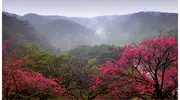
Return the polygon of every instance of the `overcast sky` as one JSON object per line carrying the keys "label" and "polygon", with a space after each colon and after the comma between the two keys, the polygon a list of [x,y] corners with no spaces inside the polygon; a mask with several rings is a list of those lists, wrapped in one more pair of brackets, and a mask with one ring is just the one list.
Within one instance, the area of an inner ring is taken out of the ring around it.
{"label": "overcast sky", "polygon": [[11,13],[15,13],[21,15],[23,15],[29,13],[35,13],[43,15],[58,15],[71,16],[90,17],[104,15],[119,15],[137,12],[142,11],[154,11],[169,12],[173,12],[177,13],[178,11],[178,0],[3,0],[3,10]]}

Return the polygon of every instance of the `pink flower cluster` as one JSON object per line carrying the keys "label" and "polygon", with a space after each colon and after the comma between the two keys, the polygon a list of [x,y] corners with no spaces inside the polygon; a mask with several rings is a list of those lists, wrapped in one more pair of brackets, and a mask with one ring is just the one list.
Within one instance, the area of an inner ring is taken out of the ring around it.
{"label": "pink flower cluster", "polygon": [[[177,62],[178,54],[177,41],[174,37],[170,36],[166,36],[165,34],[155,39],[154,38],[146,40],[143,41],[138,43],[134,43],[133,45],[124,46],[124,52],[120,54],[121,58],[119,61],[112,62],[108,62],[100,68],[98,76],[94,76],[93,80],[93,89],[97,88],[98,90],[103,86],[107,86],[109,92],[108,94],[114,99],[129,99],[129,97],[142,97],[142,95],[146,95],[151,96],[154,98],[166,98],[164,94],[168,92],[172,92],[176,91],[177,87],[177,72],[178,74],[177,67]],[[161,97],[156,96],[155,94],[157,94],[155,90],[163,91]],[[168,95],[167,98],[169,97]]]}
{"label": "pink flower cluster", "polygon": [[[4,95],[11,92],[18,93],[23,91],[30,92],[29,96],[44,93],[48,93],[55,96],[59,96],[65,93],[65,88],[64,88],[54,80],[57,80],[52,78],[47,78],[42,75],[41,73],[35,72],[30,69],[24,68],[22,68],[24,61],[31,62],[26,56],[22,56],[20,59],[16,60],[11,63],[7,63],[3,64],[3,95]],[[6,41],[8,42],[3,43],[3,54],[6,53],[6,49],[7,45],[11,42]],[[3,57],[6,57],[6,55],[3,55]],[[10,58],[9,58],[9,59],[13,60]],[[15,52],[14,50],[13,52]],[[29,91],[26,91],[27,90]]]}

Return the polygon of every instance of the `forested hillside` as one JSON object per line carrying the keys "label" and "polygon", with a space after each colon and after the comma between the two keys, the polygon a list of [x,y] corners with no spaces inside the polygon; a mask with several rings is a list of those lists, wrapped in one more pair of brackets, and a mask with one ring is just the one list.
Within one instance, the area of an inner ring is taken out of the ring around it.
{"label": "forested hillside", "polygon": [[118,55],[121,51],[122,53],[122,48],[120,47],[116,47],[113,45],[107,45],[103,44],[98,46],[97,45],[93,46],[88,46],[86,45],[78,47],[69,51],[68,53],[72,56],[73,60],[73,62],[77,64],[77,65],[80,64],[85,64],[92,61],[93,62],[91,66],[94,65],[100,65],[106,63],[106,61],[111,60],[118,60],[120,57]]}
{"label": "forested hillside", "polygon": [[[27,14],[19,18],[20,19],[29,21],[36,29],[44,35],[47,36],[51,43],[57,47],[57,48],[61,48],[65,50],[69,50],[82,45],[89,45],[96,44],[98,40],[98,38],[95,33],[91,30],[80,24],[70,20],[66,19],[62,17],[53,18],[53,16],[43,16],[35,14]],[[38,23],[37,21],[38,19]]]}
{"label": "forested hillside", "polygon": [[103,38],[103,43],[111,44],[122,45],[138,41],[146,38],[149,37],[157,36],[158,33],[157,30],[158,29],[165,31],[168,31],[172,29],[177,28],[177,23],[178,25],[177,19],[178,21],[178,15],[175,13],[170,13],[152,12],[140,12],[132,14],[124,15],[105,16],[94,17],[88,27],[92,29]]}
{"label": "forested hillside", "polygon": [[[41,31],[44,29],[48,29],[42,32],[48,37],[52,37],[48,34],[55,34],[55,35],[52,36],[60,35],[58,38],[62,38],[60,34],[69,33],[65,35],[67,36],[72,33],[77,35],[78,40],[82,40],[81,39],[83,33],[84,36],[84,34],[88,37],[90,41],[86,40],[86,43],[91,44],[103,44],[114,44],[120,46],[141,40],[150,37],[157,36],[158,32],[157,33],[157,29],[159,29],[163,31],[168,31],[177,28],[177,23],[178,17],[176,13],[172,13],[152,12],[140,12],[131,14],[123,15],[101,16],[90,18],[75,17],[57,16],[46,16],[34,14],[27,14],[21,17],[20,18],[20,19],[27,20],[31,23],[38,29]],[[56,39],[55,38],[56,42],[54,43],[61,42],[60,40]],[[73,25],[69,25],[66,23],[70,23]],[[48,27],[53,25],[53,28]],[[73,29],[76,27],[76,30]],[[80,33],[81,34],[80,36],[78,36]],[[81,24],[82,26],[78,25]],[[51,23],[49,24],[46,23]],[[52,31],[53,33],[50,32]],[[62,37],[65,38],[67,37]]]}
{"label": "forested hillside", "polygon": [[46,50],[50,52],[54,52],[55,54],[56,50],[56,46],[55,48],[48,40],[47,37],[37,32],[31,25],[28,21],[24,21],[20,20],[15,17],[11,16],[8,14],[4,12],[3,12],[2,16],[3,18],[2,22],[3,26],[2,35],[3,41],[7,40],[11,40],[16,45],[24,43],[37,43],[40,47],[41,49]]}

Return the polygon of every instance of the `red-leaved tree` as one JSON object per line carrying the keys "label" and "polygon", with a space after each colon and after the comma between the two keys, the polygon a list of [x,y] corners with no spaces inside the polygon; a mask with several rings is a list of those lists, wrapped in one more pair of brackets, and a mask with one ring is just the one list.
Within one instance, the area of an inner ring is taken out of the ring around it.
{"label": "red-leaved tree", "polygon": [[30,69],[24,68],[22,68],[22,65],[31,61],[32,60],[29,60],[24,56],[17,60],[15,60],[14,61],[13,56],[17,55],[15,51],[9,51],[8,52],[7,47],[11,42],[9,41],[5,41],[3,44],[3,69],[2,67],[3,73],[2,72],[3,82],[3,96],[7,99],[23,99],[23,97],[26,97],[26,99],[30,99],[39,97],[45,94],[47,95],[54,96],[60,96],[64,94],[65,93],[65,89],[59,84],[55,81],[58,79],[48,78],[44,77],[41,73],[35,72]]}
{"label": "red-leaved tree", "polygon": [[178,43],[176,39],[174,37],[170,36],[163,35],[159,37],[155,39],[155,38],[145,40],[139,43],[135,43],[132,45],[124,46],[124,52],[120,54],[121,58],[119,61],[109,62],[108,62],[100,68],[98,76],[94,76],[92,86],[91,88],[99,91],[105,88],[107,92],[106,96],[99,93],[100,98],[101,97],[113,99],[130,99],[135,97],[147,99],[177,99],[178,77],[177,63],[178,59]]}

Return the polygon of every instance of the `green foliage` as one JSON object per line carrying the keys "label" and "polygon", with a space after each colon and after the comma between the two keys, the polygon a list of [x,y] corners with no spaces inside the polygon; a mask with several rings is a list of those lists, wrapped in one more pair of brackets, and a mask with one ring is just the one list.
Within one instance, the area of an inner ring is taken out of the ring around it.
{"label": "green foliage", "polygon": [[94,65],[98,65],[103,64],[108,60],[118,59],[119,58],[118,54],[121,52],[121,48],[120,47],[116,47],[113,45],[101,44],[103,45],[96,46],[98,45],[92,46],[81,46],[76,48],[69,51],[69,54],[72,55],[73,61],[73,63],[77,65],[78,66],[80,66],[82,64],[87,64],[91,63],[92,67]]}
{"label": "green foliage", "polygon": [[40,49],[37,44],[33,44],[29,45],[21,44],[21,46],[20,44],[16,50],[18,55],[17,56],[17,57],[21,57],[22,55],[26,55],[26,57],[34,61],[32,62],[31,62],[26,65],[24,65],[24,67],[28,67],[34,69],[32,70],[37,71],[42,73],[46,76],[53,75],[51,76],[55,75],[53,76],[58,76],[62,73],[55,72],[55,73],[49,71],[49,70],[52,66],[52,69],[56,69],[56,67],[59,71],[59,69],[63,69],[66,65],[66,64],[70,59],[71,61],[71,57],[67,55],[59,55],[51,54],[45,51],[40,50]]}
{"label": "green foliage", "polygon": [[88,60],[88,64],[92,64],[96,62],[97,59],[95,58],[91,58],[93,59]]}
{"label": "green foliage", "polygon": [[168,35],[173,36],[177,39],[178,39],[178,30],[179,29],[175,28],[170,30],[167,32]]}
{"label": "green foliage", "polygon": [[49,53],[45,51],[41,51],[37,44],[26,45],[22,44],[23,45],[20,45],[17,51],[18,54],[21,55],[26,55],[29,59],[33,59],[35,61],[31,63],[27,66],[36,67],[37,67],[41,65],[46,65],[50,63],[52,58],[56,56],[52,54],[49,54]]}

